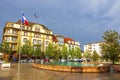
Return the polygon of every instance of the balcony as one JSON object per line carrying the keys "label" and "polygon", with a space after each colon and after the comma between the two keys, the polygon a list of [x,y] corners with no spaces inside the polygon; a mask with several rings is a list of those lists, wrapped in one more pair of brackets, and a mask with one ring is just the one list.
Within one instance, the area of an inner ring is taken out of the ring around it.
{"label": "balcony", "polygon": [[16,33],[4,33],[4,36],[18,36],[18,34]]}
{"label": "balcony", "polygon": [[8,40],[6,41],[5,42],[17,44],[17,40],[15,41]]}

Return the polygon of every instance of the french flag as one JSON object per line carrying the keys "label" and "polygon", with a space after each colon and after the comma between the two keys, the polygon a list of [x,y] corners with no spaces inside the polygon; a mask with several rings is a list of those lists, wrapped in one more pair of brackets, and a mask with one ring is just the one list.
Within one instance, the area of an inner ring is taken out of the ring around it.
{"label": "french flag", "polygon": [[24,25],[28,26],[28,21],[24,15],[22,10],[22,24],[26,24]]}

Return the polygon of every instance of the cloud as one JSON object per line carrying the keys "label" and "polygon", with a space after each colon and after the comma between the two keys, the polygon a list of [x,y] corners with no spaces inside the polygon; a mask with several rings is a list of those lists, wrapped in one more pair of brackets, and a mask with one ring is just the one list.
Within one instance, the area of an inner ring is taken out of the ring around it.
{"label": "cloud", "polygon": [[[6,21],[15,21],[21,17],[21,10],[23,10],[27,19],[33,22],[37,20],[34,18],[34,13],[38,13],[37,14],[39,17],[38,23],[41,23],[45,25],[50,29],[51,29],[56,33],[62,34],[66,36],[73,37],[75,40],[80,41],[90,42],[91,41],[98,40],[100,39],[102,34],[105,30],[114,29],[118,29],[120,25],[120,19],[119,15],[120,11],[120,0],[68,0],[70,1],[66,0],[3,0],[1,4],[0,2],[0,7],[1,13],[0,17],[4,17]],[[5,5],[10,5],[9,7]]]}
{"label": "cloud", "polygon": [[117,0],[111,7],[111,8],[108,12],[107,14],[106,12],[106,16],[110,17],[115,18],[119,17],[120,19],[119,15],[120,11],[120,0]]}

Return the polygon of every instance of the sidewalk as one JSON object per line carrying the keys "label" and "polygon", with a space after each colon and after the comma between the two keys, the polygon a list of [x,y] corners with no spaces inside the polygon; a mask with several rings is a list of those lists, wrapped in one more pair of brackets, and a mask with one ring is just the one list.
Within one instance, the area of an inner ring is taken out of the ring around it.
{"label": "sidewalk", "polygon": [[18,67],[17,68],[18,64],[16,63],[13,64],[12,62],[12,68],[9,70],[0,70],[0,80],[120,80],[120,73],[111,73],[113,74],[109,73],[74,73],[62,72],[43,70],[35,68],[34,69],[31,65],[31,63],[20,63],[20,72],[19,76],[17,75]]}

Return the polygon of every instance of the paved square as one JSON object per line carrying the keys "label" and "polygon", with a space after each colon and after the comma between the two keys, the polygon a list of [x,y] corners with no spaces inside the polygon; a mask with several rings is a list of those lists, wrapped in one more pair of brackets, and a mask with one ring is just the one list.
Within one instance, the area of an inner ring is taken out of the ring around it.
{"label": "paved square", "polygon": [[112,73],[114,74],[106,73],[75,73],[61,72],[53,71],[43,70],[35,68],[33,68],[31,63],[20,63],[20,71],[19,76],[17,75],[18,67],[17,68],[18,64],[16,63],[12,63],[12,68],[9,70],[0,70],[0,80],[120,80],[120,73]]}

